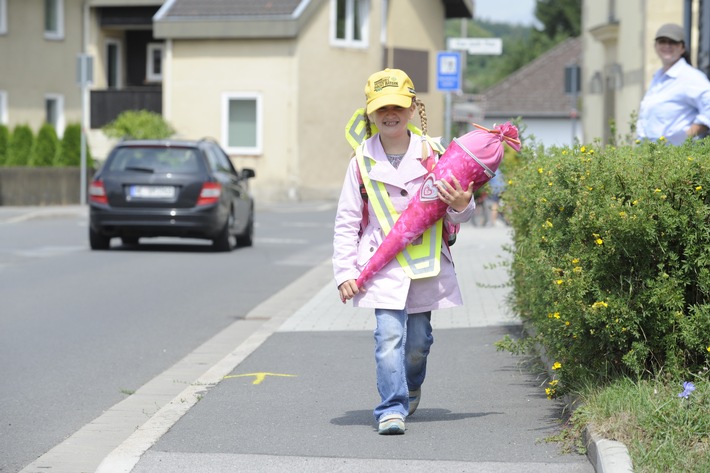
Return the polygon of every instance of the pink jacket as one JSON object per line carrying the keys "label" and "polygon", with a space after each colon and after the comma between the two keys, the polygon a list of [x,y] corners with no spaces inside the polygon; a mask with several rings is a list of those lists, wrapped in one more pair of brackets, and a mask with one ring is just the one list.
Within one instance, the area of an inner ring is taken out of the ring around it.
{"label": "pink jacket", "polygon": [[[412,280],[406,275],[396,259],[389,262],[366,286],[366,292],[353,297],[353,305],[357,307],[391,309],[400,310],[406,308],[409,313],[416,313],[462,305],[462,300],[449,248],[443,244],[440,273],[435,277]],[[360,238],[358,234],[362,220],[363,200],[360,192],[358,175],[359,169],[354,156],[349,163],[340,197],[335,221],[333,267],[337,286],[348,279],[356,279],[369,259],[385,237],[372,207],[368,202],[368,224]],[[404,211],[411,197],[419,190],[428,171],[421,162],[422,137],[412,134],[408,150],[397,170],[389,163],[379,139],[378,134],[365,142],[365,156],[372,158],[376,161],[368,176],[373,180],[383,182],[395,208],[400,213]],[[475,207],[474,198],[462,213],[448,208],[446,219],[454,224],[464,223],[470,219]]]}

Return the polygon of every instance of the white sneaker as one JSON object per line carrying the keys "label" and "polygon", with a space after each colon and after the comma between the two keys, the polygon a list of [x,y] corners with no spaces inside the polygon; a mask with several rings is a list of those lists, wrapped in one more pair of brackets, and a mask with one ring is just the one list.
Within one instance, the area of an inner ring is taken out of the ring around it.
{"label": "white sneaker", "polygon": [[400,435],[405,433],[405,425],[403,416],[399,414],[389,414],[380,418],[378,432],[381,435]]}

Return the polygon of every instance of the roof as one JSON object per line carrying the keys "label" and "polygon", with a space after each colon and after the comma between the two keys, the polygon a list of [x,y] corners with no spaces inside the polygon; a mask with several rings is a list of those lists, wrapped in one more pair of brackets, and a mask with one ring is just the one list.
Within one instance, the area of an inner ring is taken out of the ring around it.
{"label": "roof", "polygon": [[276,1],[252,0],[174,0],[166,2],[166,7],[163,18],[168,19],[186,18],[197,19],[235,18],[242,17],[267,16],[279,16],[292,17],[300,5],[309,2],[308,0],[280,0]]}
{"label": "roof", "polygon": [[[300,28],[307,20],[311,13],[323,4],[323,0],[167,0],[154,18],[154,31],[157,38],[291,38],[296,37]],[[472,0],[443,0],[446,18],[472,17]],[[239,23],[236,29],[234,23]]]}
{"label": "roof", "polygon": [[486,117],[503,117],[508,118],[520,116],[525,118],[544,117],[569,117],[572,107],[571,97],[565,93],[565,67],[574,64],[580,65],[582,50],[581,38],[569,38],[510,75],[495,85],[483,92],[487,106],[485,112]]}

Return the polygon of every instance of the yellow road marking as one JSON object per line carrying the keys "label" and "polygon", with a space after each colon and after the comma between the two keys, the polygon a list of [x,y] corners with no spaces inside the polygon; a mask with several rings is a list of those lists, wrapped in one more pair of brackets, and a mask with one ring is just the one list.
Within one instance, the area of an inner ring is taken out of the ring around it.
{"label": "yellow road marking", "polygon": [[261,383],[267,376],[288,377],[295,377],[297,375],[262,372],[260,373],[253,373],[237,375],[229,375],[224,377],[224,379],[228,379],[233,378],[254,376],[255,378],[252,384],[257,385]]}

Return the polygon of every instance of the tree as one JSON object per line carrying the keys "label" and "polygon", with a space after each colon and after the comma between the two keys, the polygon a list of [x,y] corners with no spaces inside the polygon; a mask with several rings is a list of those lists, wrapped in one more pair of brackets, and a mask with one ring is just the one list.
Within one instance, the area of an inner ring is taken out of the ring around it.
{"label": "tree", "polygon": [[161,139],[170,137],[175,131],[164,119],[160,114],[143,110],[138,111],[130,110],[123,112],[114,120],[102,128],[105,134],[110,137],[129,139]]}
{"label": "tree", "polygon": [[9,130],[6,125],[0,124],[0,166],[5,165],[7,158],[9,139]]}
{"label": "tree", "polygon": [[28,164],[31,166],[52,166],[55,160],[59,147],[59,141],[53,125],[44,122],[38,133],[37,138],[34,143]]}
{"label": "tree", "polygon": [[[56,166],[81,166],[81,125],[77,123],[67,124],[60,146],[60,150],[57,156]],[[91,162],[91,155],[87,142],[86,147],[86,151],[87,167],[89,167]]]}
{"label": "tree", "polygon": [[7,166],[26,166],[29,160],[34,140],[34,135],[29,125],[24,124],[20,124],[15,126],[10,136],[8,148],[8,153],[6,163]]}
{"label": "tree", "polygon": [[560,35],[562,40],[568,37],[578,37],[581,33],[581,14],[582,0],[537,0],[535,11],[536,18],[542,23],[543,27],[542,33],[550,39],[557,40]]}

